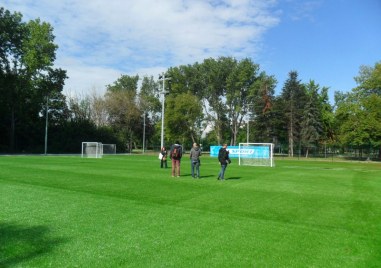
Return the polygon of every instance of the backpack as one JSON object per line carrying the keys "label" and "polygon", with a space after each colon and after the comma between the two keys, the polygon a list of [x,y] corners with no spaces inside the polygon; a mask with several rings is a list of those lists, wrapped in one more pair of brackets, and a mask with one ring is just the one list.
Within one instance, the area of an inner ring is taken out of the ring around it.
{"label": "backpack", "polygon": [[174,147],[173,151],[172,152],[172,158],[175,158],[176,159],[180,157],[179,147],[178,149],[178,147]]}

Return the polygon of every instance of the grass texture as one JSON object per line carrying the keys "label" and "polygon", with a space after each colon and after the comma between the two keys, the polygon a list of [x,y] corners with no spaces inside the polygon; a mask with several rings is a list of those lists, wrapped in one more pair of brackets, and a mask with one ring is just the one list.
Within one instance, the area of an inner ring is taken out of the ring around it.
{"label": "grass texture", "polygon": [[381,267],[381,164],[375,163],[289,160],[276,160],[276,168],[239,166],[236,160],[226,169],[226,181],[216,181],[220,166],[216,159],[203,155],[201,169],[201,179],[193,179],[190,174],[190,161],[186,156],[181,163],[182,173],[181,178],[171,178],[170,169],[161,169],[157,156],[108,156],[101,159],[83,159],[79,157],[7,156],[0,157],[0,267]]}

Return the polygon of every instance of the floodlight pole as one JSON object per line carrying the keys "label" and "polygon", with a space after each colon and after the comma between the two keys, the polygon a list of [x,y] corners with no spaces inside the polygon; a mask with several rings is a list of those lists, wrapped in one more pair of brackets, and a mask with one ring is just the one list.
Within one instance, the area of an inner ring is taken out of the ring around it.
{"label": "floodlight pole", "polygon": [[46,120],[45,124],[46,122],[45,129],[45,141],[44,154],[47,155],[47,148],[48,132],[48,108],[49,110],[48,103],[48,96],[46,96]]}
{"label": "floodlight pole", "polygon": [[247,127],[247,143],[249,143],[249,124],[250,120],[248,118]]}
{"label": "floodlight pole", "polygon": [[161,132],[161,148],[159,149],[163,148],[164,144],[164,117],[165,99],[165,80],[170,80],[170,77],[166,77],[164,72],[160,75],[159,76],[159,81],[161,78],[162,82],[162,91],[159,93],[162,94],[162,115]]}
{"label": "floodlight pole", "polygon": [[[249,133],[250,135],[249,131],[250,133],[249,127],[251,112],[252,111],[248,111],[248,115],[247,128],[247,143],[249,143]],[[254,104],[249,104],[248,107],[249,110],[253,105]]]}
{"label": "floodlight pole", "polygon": [[45,129],[45,143],[44,154],[47,155],[47,150],[48,134],[48,121],[49,105],[49,100],[51,101],[55,101],[59,100],[55,98],[49,99],[49,97],[47,94],[46,99],[46,112]]}
{"label": "floodlight pole", "polygon": [[143,126],[144,124],[143,131],[143,155],[145,152],[145,133],[146,123],[145,116],[146,118],[146,113],[144,110],[143,121]]}

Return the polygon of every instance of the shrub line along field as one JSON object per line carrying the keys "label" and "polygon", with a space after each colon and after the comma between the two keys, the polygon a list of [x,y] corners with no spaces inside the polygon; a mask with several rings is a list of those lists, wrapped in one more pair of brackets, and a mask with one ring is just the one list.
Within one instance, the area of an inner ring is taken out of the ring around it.
{"label": "shrub line along field", "polygon": [[186,158],[181,161],[181,178],[172,178],[170,169],[160,169],[160,163],[156,156],[148,155],[105,156],[101,159],[84,159],[77,156],[0,156],[0,267],[381,267],[381,167],[380,163],[289,160],[276,160],[276,167],[260,167],[238,166],[236,158],[227,169],[225,182],[216,180],[220,168],[216,158],[202,156],[201,179],[193,179],[190,174],[190,161]]}

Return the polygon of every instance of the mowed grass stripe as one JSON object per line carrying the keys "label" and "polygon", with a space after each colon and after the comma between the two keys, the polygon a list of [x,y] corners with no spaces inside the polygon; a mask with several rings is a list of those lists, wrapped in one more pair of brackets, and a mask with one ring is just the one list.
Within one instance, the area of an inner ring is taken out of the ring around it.
{"label": "mowed grass stripe", "polygon": [[[379,264],[380,229],[377,224],[380,220],[379,197],[375,196],[365,199],[366,192],[380,190],[378,180],[373,177],[361,177],[362,172],[355,173],[352,166],[344,166],[346,175],[340,170],[334,170],[338,174],[312,172],[302,168],[305,164],[297,161],[301,168],[293,173],[283,166],[291,163],[280,161],[274,169],[228,166],[227,175],[234,178],[224,182],[217,182],[214,177],[219,168],[215,159],[203,158],[202,167],[203,180],[193,180],[188,176],[172,179],[169,170],[159,170],[157,158],[128,156],[102,159],[50,158],[0,159],[0,199],[4,206],[1,212],[1,233],[7,242],[12,240],[9,229],[25,230],[45,230],[46,241],[32,237],[16,246],[2,246],[6,253],[0,259],[9,261],[20,252],[34,252],[24,245],[52,244],[51,248],[39,247],[43,253],[13,263],[42,267],[47,267],[51,263],[65,267],[82,266],[94,266],[109,267],[123,266],[186,267],[191,265],[216,267],[235,266],[251,267],[255,265],[270,266],[339,266],[354,267]],[[318,163],[315,170],[324,170],[326,166],[335,168],[333,163]],[[182,161],[183,174],[189,174],[189,161]],[[363,165],[364,170],[373,169],[377,172],[375,166]],[[21,168],[27,164],[32,171],[27,172]]]}
{"label": "mowed grass stripe", "polygon": [[[303,257],[297,261],[308,261],[308,256],[313,253],[318,259],[318,264],[328,263],[338,257],[330,251],[339,252],[341,257],[345,252],[335,249],[335,243],[340,248],[345,244],[349,233],[332,230],[321,229],[269,221],[249,220],[245,217],[231,217],[227,215],[215,213],[204,213],[176,208],[164,211],[158,207],[138,205],[124,202],[117,204],[109,199],[95,198],[92,194],[79,197],[75,195],[63,196],[59,193],[44,194],[38,193],[43,198],[37,202],[29,199],[23,204],[26,210],[35,212],[27,215],[26,220],[31,223],[39,223],[43,220],[44,226],[54,226],[63,233],[70,235],[65,237],[51,235],[54,241],[61,241],[60,257],[56,263],[68,267],[80,260],[89,265],[99,265],[99,258],[110,257],[118,263],[127,265],[131,260],[136,265],[149,265],[157,259],[163,264],[188,264],[223,265],[227,263],[232,263],[245,265],[270,263],[275,257],[276,263],[293,265],[296,261],[294,255],[303,252]],[[36,213],[44,213],[43,219],[36,217]],[[36,205],[41,207],[39,212],[32,208]],[[93,219],[92,214],[104,216]],[[359,245],[347,245],[353,249]],[[28,190],[21,194],[24,198]],[[63,247],[70,242],[71,247]],[[209,238],[204,238],[206,232]],[[45,204],[42,208],[39,203]],[[188,252],[190,246],[192,250]]]}

